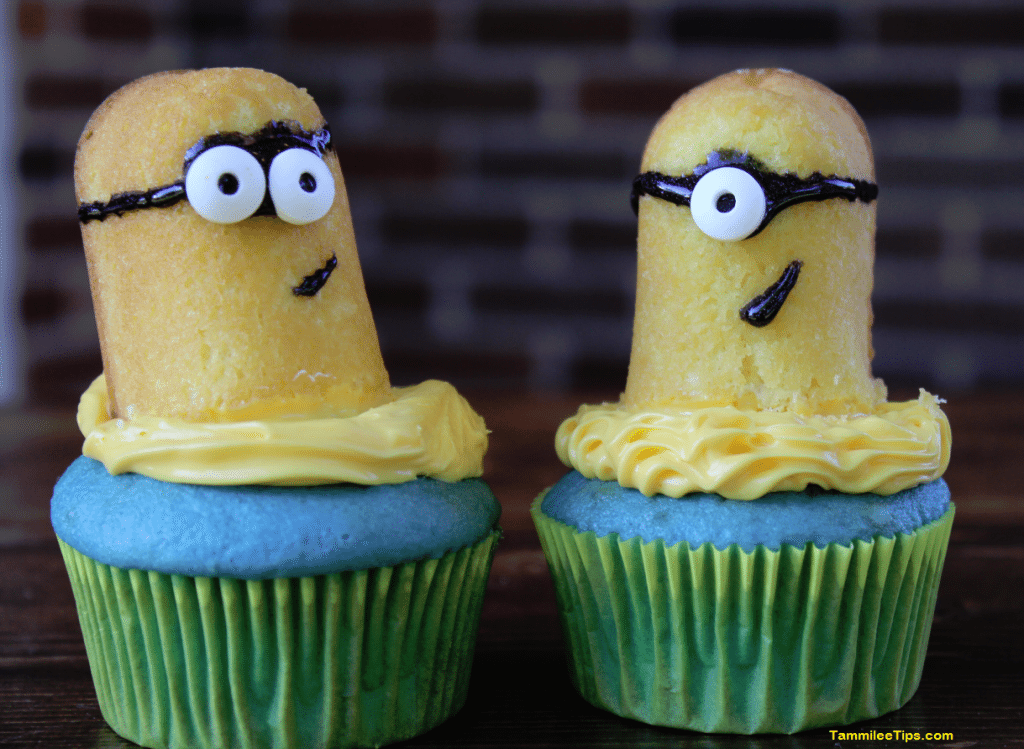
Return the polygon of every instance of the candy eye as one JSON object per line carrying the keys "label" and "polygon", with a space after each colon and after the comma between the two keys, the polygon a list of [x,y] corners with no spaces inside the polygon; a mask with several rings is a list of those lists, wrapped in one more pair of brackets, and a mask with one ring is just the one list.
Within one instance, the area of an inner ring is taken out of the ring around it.
{"label": "candy eye", "polygon": [[266,189],[266,180],[261,166],[255,157],[243,149],[228,145],[220,145],[202,152],[191,164],[185,177],[185,188],[188,201],[199,215],[212,222],[224,224],[234,223],[246,219],[256,211],[263,201]]}
{"label": "candy eye", "polygon": [[712,238],[727,241],[737,241],[750,236],[760,225],[764,218],[766,210],[766,200],[763,190],[753,176],[741,169],[733,167],[720,167],[703,175],[694,187],[690,199],[691,214],[699,229]]}
{"label": "candy eye", "polygon": [[269,172],[269,189],[278,218],[293,224],[306,224],[321,218],[330,210],[335,194],[335,186],[333,177],[326,163],[313,152],[299,148],[292,148],[282,152],[273,159]]}

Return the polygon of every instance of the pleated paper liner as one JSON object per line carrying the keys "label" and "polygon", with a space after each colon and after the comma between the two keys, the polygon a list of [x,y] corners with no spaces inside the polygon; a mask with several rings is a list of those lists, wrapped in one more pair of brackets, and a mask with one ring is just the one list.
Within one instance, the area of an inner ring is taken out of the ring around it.
{"label": "pleated paper liner", "polygon": [[554,580],[573,681],[582,696],[597,707],[647,723],[714,733],[792,733],[809,728],[845,724],[881,715],[905,705],[919,685],[954,511],[952,506],[941,518],[910,533],[824,548],[784,546],[777,552],[760,546],[748,554],[735,544],[720,552],[710,542],[693,549],[685,541],[668,548],[663,541],[620,540],[616,533],[599,538],[594,532],[580,532],[541,513],[542,493],[531,509]]}
{"label": "pleated paper liner", "polygon": [[484,591],[499,531],[495,531],[476,544],[441,557],[384,568],[307,577],[258,581],[183,576],[116,568],[94,561],[61,542],[75,597],[101,712],[116,734],[147,747],[258,749],[266,747],[303,749],[378,746],[422,734],[457,712],[465,703]]}

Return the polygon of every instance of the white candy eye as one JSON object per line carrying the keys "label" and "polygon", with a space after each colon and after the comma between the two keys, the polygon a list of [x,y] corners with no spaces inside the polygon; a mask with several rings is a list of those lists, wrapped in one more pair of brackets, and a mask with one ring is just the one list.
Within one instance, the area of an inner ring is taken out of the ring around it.
{"label": "white candy eye", "polygon": [[224,224],[234,223],[246,219],[256,211],[264,200],[266,188],[266,179],[262,168],[256,158],[246,151],[235,146],[221,145],[202,152],[191,164],[185,177],[185,188],[188,201],[199,215],[212,222]]}
{"label": "white candy eye", "polygon": [[326,163],[313,152],[299,148],[292,148],[282,152],[273,159],[269,172],[269,188],[278,218],[293,224],[306,224],[322,218],[330,210],[335,194],[335,186],[333,177]]}
{"label": "white candy eye", "polygon": [[737,241],[747,237],[756,230],[763,220],[766,212],[766,200],[763,190],[753,176],[741,169],[733,167],[720,167],[707,173],[699,179],[692,192],[690,199],[691,212],[696,225],[711,238],[727,241]]}

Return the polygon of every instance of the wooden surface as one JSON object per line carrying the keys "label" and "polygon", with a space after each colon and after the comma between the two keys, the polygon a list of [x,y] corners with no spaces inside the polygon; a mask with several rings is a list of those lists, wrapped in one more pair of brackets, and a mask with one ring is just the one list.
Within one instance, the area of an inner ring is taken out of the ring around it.
{"label": "wooden surface", "polygon": [[[485,605],[468,703],[454,719],[402,747],[854,747],[911,744],[919,746],[992,747],[1024,746],[1024,491],[1020,488],[1024,457],[1024,394],[994,393],[951,398],[946,408],[954,428],[953,462],[946,476],[958,507],[921,688],[901,711],[856,725],[856,731],[950,732],[954,739],[935,742],[835,741],[827,730],[814,730],[790,737],[711,736],[651,727],[592,708],[575,694],[568,680],[551,581],[527,509],[533,496],[564,473],[551,448],[555,426],[583,400],[593,402],[611,394],[547,396],[470,392],[469,399],[487,420],[493,439],[485,476],[502,502],[505,536],[495,559]],[[105,726],[96,703],[70,587],[47,517],[51,487],[64,467],[79,454],[81,442],[71,413],[0,412],[0,747],[131,747]]]}

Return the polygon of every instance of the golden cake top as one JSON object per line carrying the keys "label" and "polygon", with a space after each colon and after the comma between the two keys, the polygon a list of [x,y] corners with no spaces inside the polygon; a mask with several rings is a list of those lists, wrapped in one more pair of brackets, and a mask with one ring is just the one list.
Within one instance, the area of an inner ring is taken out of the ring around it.
{"label": "golden cake top", "polygon": [[641,170],[677,174],[689,173],[715,151],[725,149],[750,153],[776,172],[793,172],[802,177],[818,172],[870,180],[874,178],[873,154],[865,125],[848,101],[818,82],[788,70],[774,69],[744,69],[725,74],[692,89],[674,103],[655,126],[643,154]]}

